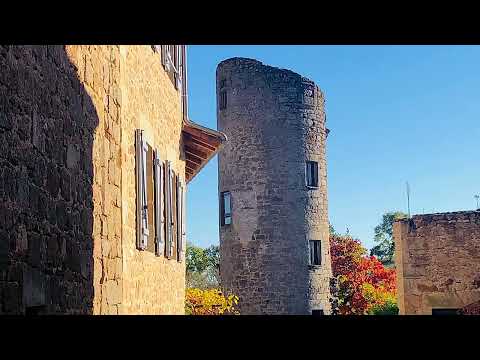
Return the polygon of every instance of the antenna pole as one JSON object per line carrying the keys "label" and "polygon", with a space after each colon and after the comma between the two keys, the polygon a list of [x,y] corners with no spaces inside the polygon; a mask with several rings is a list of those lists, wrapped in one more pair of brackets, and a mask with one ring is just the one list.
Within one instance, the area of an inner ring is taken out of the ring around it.
{"label": "antenna pole", "polygon": [[407,200],[408,216],[409,219],[410,217],[410,189],[408,181],[406,183]]}
{"label": "antenna pole", "polygon": [[480,208],[479,203],[480,195],[476,194],[477,195],[474,195],[475,200],[476,198],[476,210],[479,210]]}

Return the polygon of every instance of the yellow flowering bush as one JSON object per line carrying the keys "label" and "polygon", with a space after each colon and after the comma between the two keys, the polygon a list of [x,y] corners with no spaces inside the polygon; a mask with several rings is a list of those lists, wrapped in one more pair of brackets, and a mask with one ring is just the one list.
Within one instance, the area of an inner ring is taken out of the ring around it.
{"label": "yellow flowering bush", "polygon": [[214,288],[204,290],[196,288],[190,288],[186,290],[185,313],[188,315],[238,315],[239,313],[235,307],[238,303],[239,297],[233,294],[226,296],[224,295],[220,289]]}

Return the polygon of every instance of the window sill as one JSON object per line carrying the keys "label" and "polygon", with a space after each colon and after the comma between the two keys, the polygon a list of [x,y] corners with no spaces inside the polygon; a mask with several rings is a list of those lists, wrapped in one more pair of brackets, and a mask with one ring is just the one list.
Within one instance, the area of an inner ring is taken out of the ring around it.
{"label": "window sill", "polygon": [[317,186],[312,186],[306,185],[307,190],[317,190],[320,188]]}
{"label": "window sill", "polygon": [[321,264],[319,265],[313,265],[309,264],[308,266],[309,270],[316,270],[321,269],[322,265]]}

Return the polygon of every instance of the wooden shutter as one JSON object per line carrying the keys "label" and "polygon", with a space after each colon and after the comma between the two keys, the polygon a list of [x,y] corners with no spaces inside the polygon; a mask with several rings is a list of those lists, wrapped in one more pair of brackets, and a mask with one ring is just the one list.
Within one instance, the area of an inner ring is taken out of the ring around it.
{"label": "wooden shutter", "polygon": [[166,207],[166,212],[165,210],[166,218],[166,249],[167,257],[170,258],[173,256],[173,246],[174,248],[173,237],[174,216],[173,209],[173,172],[171,168],[171,161],[166,161],[165,175],[165,179]]}
{"label": "wooden shutter", "polygon": [[181,89],[182,87],[182,79],[183,63],[181,47],[180,45],[178,45],[174,46],[175,50],[174,50],[176,55],[175,58],[175,67],[177,71],[176,70],[175,77],[175,85],[176,89]]}
{"label": "wooden shutter", "polygon": [[158,256],[164,255],[164,219],[163,215],[164,211],[163,206],[163,182],[164,184],[163,167],[160,158],[158,149],[154,154],[154,170],[155,192],[155,232],[156,254]]}
{"label": "wooden shutter", "polygon": [[163,45],[161,46],[162,56],[162,63],[164,67],[167,72],[170,71],[170,62],[168,58],[169,52],[169,46],[167,45]]}
{"label": "wooden shutter", "polygon": [[318,187],[319,186],[318,171],[318,162],[313,162],[313,166],[314,170],[313,171],[313,181],[314,186]]}
{"label": "wooden shutter", "polygon": [[137,195],[137,248],[141,250],[145,250],[147,246],[149,233],[148,224],[147,190],[146,175],[147,146],[143,138],[143,130],[136,130],[136,173]]}

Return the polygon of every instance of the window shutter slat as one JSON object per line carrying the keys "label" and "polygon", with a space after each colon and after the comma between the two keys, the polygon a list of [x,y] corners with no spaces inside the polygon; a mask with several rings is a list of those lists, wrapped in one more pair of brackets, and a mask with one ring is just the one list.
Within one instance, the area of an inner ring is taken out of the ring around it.
{"label": "window shutter slat", "polygon": [[143,224],[142,222],[143,228],[142,227],[143,232],[145,248],[147,245],[148,237],[149,233],[148,222],[147,191],[147,161],[148,147],[145,141],[144,142],[142,136],[142,161],[143,175],[142,180],[143,208],[142,214]]}
{"label": "window shutter slat", "polygon": [[170,161],[166,161],[165,166],[165,214],[166,222],[165,220],[166,238],[166,254],[169,259],[172,255],[171,248],[171,240],[172,235],[171,218],[172,209],[171,204],[171,188],[170,165]]}
{"label": "window shutter slat", "polygon": [[148,220],[147,207],[146,184],[146,160],[145,145],[143,139],[143,131],[137,129],[136,132],[136,172],[137,194],[137,248],[141,250],[145,250],[147,246],[148,236]]}
{"label": "window shutter slat", "polygon": [[182,66],[181,46],[176,44],[175,49],[175,55],[176,53],[175,60],[175,67],[177,71],[175,74],[175,85],[176,89],[181,89],[182,87]]}
{"label": "window shutter slat", "polygon": [[181,244],[182,238],[182,222],[181,218],[182,214],[182,210],[181,189],[180,178],[177,174],[176,179],[176,205],[177,219],[176,226],[177,232],[176,231],[177,252],[177,260],[181,262],[181,254],[182,248]]}
{"label": "window shutter slat", "polygon": [[162,64],[167,72],[169,71],[168,51],[168,45],[161,45],[161,54]]}
{"label": "window shutter slat", "polygon": [[174,173],[170,164],[169,171],[169,198],[170,216],[169,220],[170,234],[170,254],[171,258],[173,256],[174,242],[173,236],[174,224],[173,200],[173,191]]}
{"label": "window shutter slat", "polygon": [[163,227],[164,223],[163,212],[163,203],[162,199],[163,189],[163,167],[160,158],[158,150],[156,150],[154,157],[154,170],[155,192],[155,227],[156,255],[161,256],[164,251]]}

